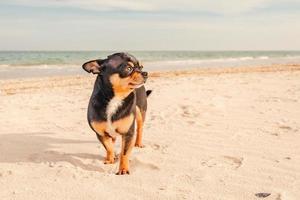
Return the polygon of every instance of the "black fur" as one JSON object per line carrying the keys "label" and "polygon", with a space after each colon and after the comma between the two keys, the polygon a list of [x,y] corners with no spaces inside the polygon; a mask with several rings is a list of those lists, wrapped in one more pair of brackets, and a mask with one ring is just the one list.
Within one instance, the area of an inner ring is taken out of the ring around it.
{"label": "black fur", "polygon": [[146,92],[147,98],[152,92],[152,90],[147,90]]}
{"label": "black fur", "polygon": [[[141,130],[142,124],[141,120],[145,121],[145,116],[147,108],[147,96],[149,96],[152,91],[150,90],[146,90],[142,84],[147,80],[147,72],[142,71],[143,66],[141,66],[138,60],[131,55],[124,53],[118,53],[111,55],[106,59],[93,60],[83,64],[83,69],[89,73],[98,74],[95,82],[93,91],[89,102],[87,116],[89,125],[96,134],[98,139],[109,153],[106,158],[110,164],[115,160],[111,156],[112,146],[112,140],[115,140],[114,131],[122,135],[122,151],[119,172],[116,174],[129,174],[128,167],[128,158],[134,136],[136,112],[139,109],[143,118],[137,118],[138,130]],[[108,106],[110,102],[116,95],[116,99],[120,98],[122,103],[112,115],[110,120],[107,115]],[[139,131],[139,136],[135,144],[141,147],[141,136],[143,132]],[[113,133],[105,132],[111,130],[112,127],[117,130],[112,130]],[[118,123],[113,124],[113,122],[118,121]],[[112,126],[111,127],[110,121],[112,122]],[[97,123],[95,126],[93,122]],[[109,137],[113,138],[111,141]],[[132,115],[134,116],[132,121]]]}
{"label": "black fur", "polygon": [[[100,71],[95,73],[98,74],[95,82],[93,91],[89,102],[87,116],[90,127],[96,132],[92,127],[91,124],[92,121],[107,121],[106,110],[109,102],[114,96],[113,88],[109,80],[110,76],[119,72],[120,78],[128,76],[124,70],[127,65],[125,64],[129,61],[139,66],[139,61],[133,56],[129,54],[125,53],[117,53],[112,55],[111,55],[106,59],[100,59],[87,62],[82,65],[85,71],[94,73],[94,70],[88,69],[87,65],[92,62],[96,62],[99,66],[97,70]],[[147,108],[147,96],[153,91],[149,90],[146,91],[144,86],[141,86],[128,95],[123,101],[122,105],[112,117],[112,122],[123,118],[127,116],[131,113],[135,113],[135,107],[138,106],[142,114],[143,119],[145,119],[145,115]],[[142,73],[146,73],[141,71],[142,69],[138,67],[136,70],[140,71]],[[119,66],[112,66],[116,63]]]}

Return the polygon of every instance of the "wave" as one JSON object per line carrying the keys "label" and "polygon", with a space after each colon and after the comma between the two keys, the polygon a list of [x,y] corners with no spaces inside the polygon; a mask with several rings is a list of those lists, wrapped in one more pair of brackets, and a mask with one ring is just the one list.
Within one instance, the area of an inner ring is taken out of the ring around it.
{"label": "wave", "polygon": [[235,57],[223,58],[205,59],[193,59],[177,60],[173,60],[155,61],[151,61],[145,62],[143,63],[150,64],[188,64],[194,64],[211,63],[218,63],[235,62],[246,61],[258,59],[262,59],[265,60],[270,58],[266,56],[263,56],[258,58],[252,57],[248,56],[250,57]]}
{"label": "wave", "polygon": [[37,64],[39,65],[33,64],[30,65],[26,64],[0,64],[0,69],[2,69],[23,68],[30,69],[28,68],[43,69],[59,69],[74,68],[80,66],[81,68],[81,65],[75,64],[60,64],[62,65],[54,64]]}
{"label": "wave", "polygon": [[[175,58],[173,59],[169,58],[166,60],[160,60],[150,59],[142,62],[145,67],[150,70],[168,69],[179,68],[193,67],[214,66],[231,66],[252,65],[263,64],[261,65],[275,64],[292,63],[290,62],[300,63],[300,56],[288,56],[279,58],[275,58],[263,55],[259,56],[252,56],[234,57],[212,58],[205,58],[181,59]],[[81,65],[76,60],[76,63],[64,64],[35,64],[31,65],[25,64],[0,64],[0,71],[6,71],[14,69],[26,69],[31,70],[29,69],[48,70],[63,70],[72,71],[81,70]]]}
{"label": "wave", "polygon": [[266,56],[262,56],[258,57],[258,59],[267,60],[265,59],[270,59],[270,57]]}

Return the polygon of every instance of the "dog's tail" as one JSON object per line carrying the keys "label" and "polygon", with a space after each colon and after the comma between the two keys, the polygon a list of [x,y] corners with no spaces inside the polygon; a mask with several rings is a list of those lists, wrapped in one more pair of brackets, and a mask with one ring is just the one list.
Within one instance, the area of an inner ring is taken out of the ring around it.
{"label": "dog's tail", "polygon": [[149,96],[152,92],[152,90],[148,90],[147,89],[146,94],[148,98]]}

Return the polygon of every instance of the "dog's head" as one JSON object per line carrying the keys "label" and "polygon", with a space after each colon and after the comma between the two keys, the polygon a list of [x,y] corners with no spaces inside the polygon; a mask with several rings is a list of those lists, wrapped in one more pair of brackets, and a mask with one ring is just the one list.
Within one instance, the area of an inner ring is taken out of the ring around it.
{"label": "dog's head", "polygon": [[108,78],[112,85],[115,90],[121,91],[132,90],[141,86],[146,82],[148,76],[147,72],[143,71],[143,67],[137,59],[133,56],[127,53],[116,53],[107,57],[107,59],[101,59],[89,61],[83,64],[83,69],[89,73],[97,74]]}

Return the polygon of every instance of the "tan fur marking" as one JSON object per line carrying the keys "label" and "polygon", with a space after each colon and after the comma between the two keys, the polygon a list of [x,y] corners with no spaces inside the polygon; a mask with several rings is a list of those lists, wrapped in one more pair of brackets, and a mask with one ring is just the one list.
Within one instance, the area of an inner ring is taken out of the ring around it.
{"label": "tan fur marking", "polygon": [[105,146],[106,152],[106,157],[104,161],[105,164],[113,164],[115,160],[114,148],[113,141],[111,137],[105,135],[104,137],[103,135],[103,145]]}
{"label": "tan fur marking", "polygon": [[107,128],[106,122],[91,122],[91,125],[94,130],[101,136],[102,136],[102,142],[106,150],[106,157],[104,161],[105,164],[110,164],[114,163],[115,157],[114,153],[113,138],[105,134],[106,126]]}
{"label": "tan fur marking", "polygon": [[131,152],[133,146],[133,142],[132,142],[133,140],[132,139],[127,150],[126,154],[124,156],[125,140],[124,135],[122,138],[122,146],[120,161],[119,170],[117,174],[120,175],[125,174],[129,174],[129,156]]}
{"label": "tan fur marking", "polygon": [[103,136],[106,129],[107,124],[105,123],[107,122],[98,122],[94,121],[90,123],[92,124],[91,125],[94,130],[100,135]]}
{"label": "tan fur marking", "polygon": [[134,64],[132,62],[128,62],[128,66],[129,65],[132,67],[134,67]]}
{"label": "tan fur marking", "polygon": [[117,133],[123,134],[127,133],[132,124],[134,120],[134,118],[133,114],[131,114],[128,116],[113,122],[113,127],[116,127],[116,130],[119,132]]}
{"label": "tan fur marking", "polygon": [[140,74],[142,73],[135,72],[133,74],[132,72],[131,78],[131,82],[139,83],[143,83],[144,79],[142,75]]}
{"label": "tan fur marking", "polygon": [[136,114],[137,130],[137,134],[135,144],[136,147],[143,147],[142,140],[143,123],[143,118],[140,110],[138,106],[136,106]]}
{"label": "tan fur marking", "polygon": [[141,73],[135,72],[131,74],[131,76],[124,78],[122,78],[118,75],[120,74],[114,74],[110,77],[110,81],[112,85],[115,96],[117,96],[122,99],[129,95],[129,93],[133,91],[133,89],[129,84],[129,83],[136,84],[142,84],[144,81],[144,79]]}
{"label": "tan fur marking", "polygon": [[121,97],[121,98],[125,98],[132,90],[133,89],[130,89],[128,84],[129,84],[130,77],[122,78],[118,75],[120,74],[115,74],[111,76],[110,79],[111,84],[112,84],[115,95]]}
{"label": "tan fur marking", "polygon": [[[134,120],[134,118],[133,114],[131,114],[128,116],[123,118],[116,121],[112,122],[112,127],[116,129],[120,134],[124,134],[127,133]],[[103,133],[108,132],[109,135],[109,133],[107,129],[107,122],[95,122],[95,121],[90,123],[93,128],[99,135],[104,136],[106,135]]]}

